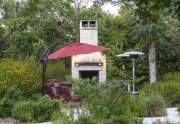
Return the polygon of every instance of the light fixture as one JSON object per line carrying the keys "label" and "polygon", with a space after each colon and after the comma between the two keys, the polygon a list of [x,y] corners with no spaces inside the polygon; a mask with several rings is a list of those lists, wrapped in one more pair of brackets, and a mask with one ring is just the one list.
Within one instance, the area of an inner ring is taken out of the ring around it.
{"label": "light fixture", "polygon": [[[133,92],[131,93],[136,94],[135,89],[135,60],[140,57],[144,55],[144,53],[139,51],[132,51],[130,52],[126,52],[122,54],[116,55],[119,57],[125,58],[129,57],[132,59],[132,63],[133,69],[132,67],[133,75]],[[130,90],[130,86],[128,83],[128,92]]]}

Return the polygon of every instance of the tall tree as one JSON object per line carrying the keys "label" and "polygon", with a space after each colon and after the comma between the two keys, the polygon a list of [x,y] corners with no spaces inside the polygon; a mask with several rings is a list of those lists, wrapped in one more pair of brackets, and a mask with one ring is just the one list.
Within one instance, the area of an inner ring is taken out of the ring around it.
{"label": "tall tree", "polygon": [[175,0],[163,1],[165,0],[151,0],[147,1],[143,0],[111,0],[113,1],[105,0],[101,0],[104,2],[111,2],[115,4],[119,4],[121,8],[124,6],[128,7],[129,9],[134,10],[135,13],[134,14],[136,17],[136,25],[133,31],[134,34],[136,34],[135,37],[139,37],[138,40],[143,39],[147,42],[144,44],[148,44],[149,66],[149,71],[150,79],[150,83],[153,83],[157,81],[156,66],[156,46],[157,44],[160,40],[160,38],[164,37],[163,34],[163,30],[161,19],[162,16],[167,14],[172,17],[172,16],[179,17],[179,15],[178,11],[180,8],[180,6],[179,1]]}
{"label": "tall tree", "polygon": [[8,39],[10,43],[10,47],[5,51],[7,56],[10,56],[19,57],[23,59],[34,54],[36,54],[36,56],[39,56],[46,47],[55,42],[61,42],[57,45],[62,45],[65,43],[60,40],[68,37],[73,38],[74,34],[73,36],[74,31],[73,29],[74,25],[73,16],[73,8],[71,4],[72,4],[70,0],[62,0],[64,1],[54,0],[51,1],[47,0],[40,1],[38,0],[32,0],[20,1],[11,0],[7,1],[3,1],[1,5],[4,12],[5,13],[3,17],[3,23],[5,26],[8,32],[11,32],[9,37],[8,38]]}

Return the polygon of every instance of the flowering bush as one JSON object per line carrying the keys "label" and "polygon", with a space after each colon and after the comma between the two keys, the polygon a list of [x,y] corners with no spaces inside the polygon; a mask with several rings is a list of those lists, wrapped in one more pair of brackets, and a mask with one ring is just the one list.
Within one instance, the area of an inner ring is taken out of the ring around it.
{"label": "flowering bush", "polygon": [[39,74],[39,69],[36,65],[34,61],[32,61],[32,59],[25,62],[24,63],[17,61],[9,59],[1,59],[0,62],[0,82],[1,96],[2,96],[4,92],[2,92],[10,86],[15,84],[16,85],[17,85],[20,90],[24,93],[28,95],[30,95],[40,89],[41,85],[40,77]]}

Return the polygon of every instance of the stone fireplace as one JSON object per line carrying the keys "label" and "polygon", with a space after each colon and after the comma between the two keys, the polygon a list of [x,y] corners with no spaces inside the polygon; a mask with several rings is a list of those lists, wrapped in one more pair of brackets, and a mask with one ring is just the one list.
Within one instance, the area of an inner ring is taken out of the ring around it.
{"label": "stone fireplace", "polygon": [[[106,56],[104,55],[100,52],[97,52],[89,54],[84,54],[73,56],[72,57],[72,77],[77,79],[82,78],[88,78],[93,79],[91,78],[96,77],[99,82],[103,82],[106,81]],[[98,45],[98,21],[96,20],[81,20],[80,23],[80,42],[83,43],[95,45]]]}

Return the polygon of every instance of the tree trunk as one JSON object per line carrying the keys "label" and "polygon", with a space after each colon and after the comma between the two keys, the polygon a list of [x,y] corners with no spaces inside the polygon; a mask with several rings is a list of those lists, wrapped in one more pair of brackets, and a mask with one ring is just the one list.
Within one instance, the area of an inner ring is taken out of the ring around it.
{"label": "tree trunk", "polygon": [[149,46],[149,69],[150,79],[150,83],[155,83],[157,81],[156,72],[156,46],[154,41],[152,41]]}

